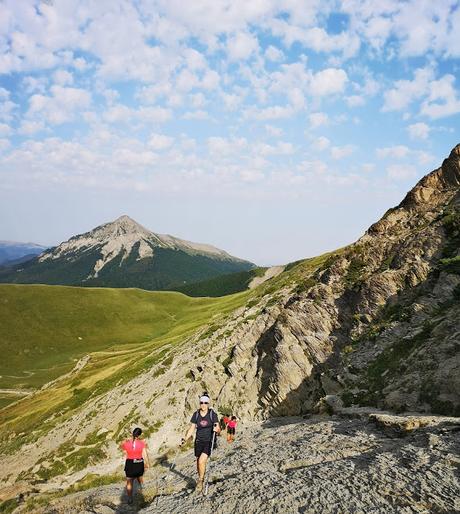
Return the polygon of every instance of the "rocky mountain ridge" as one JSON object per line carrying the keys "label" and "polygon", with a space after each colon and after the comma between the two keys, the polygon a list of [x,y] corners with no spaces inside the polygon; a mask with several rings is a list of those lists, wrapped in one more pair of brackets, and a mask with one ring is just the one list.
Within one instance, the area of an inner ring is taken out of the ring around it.
{"label": "rocky mountain ridge", "polygon": [[125,214],[114,221],[99,226],[89,232],[76,236],[39,256],[39,262],[43,262],[64,257],[70,259],[79,251],[86,251],[94,247],[101,248],[102,258],[96,262],[93,273],[87,278],[96,277],[101,269],[121,253],[123,262],[134,249],[137,253],[136,261],[148,257],[153,257],[155,248],[165,248],[175,250],[180,250],[193,254],[212,256],[219,259],[239,261],[244,262],[243,260],[232,256],[224,251],[209,245],[190,242],[168,235],[157,234],[147,229]]}

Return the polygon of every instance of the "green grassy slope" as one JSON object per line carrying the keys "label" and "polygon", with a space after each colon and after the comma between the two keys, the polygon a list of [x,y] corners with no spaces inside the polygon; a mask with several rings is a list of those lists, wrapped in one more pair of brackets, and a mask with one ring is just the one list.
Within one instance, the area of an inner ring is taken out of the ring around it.
{"label": "green grassy slope", "polygon": [[0,285],[0,353],[7,358],[0,360],[0,388],[35,388],[71,369],[77,359],[88,353],[162,339],[167,333],[169,338],[176,334],[185,334],[208,322],[213,316],[239,304],[239,298],[208,299],[204,298],[194,299],[178,293],[168,292],[151,292],[133,289],[112,289],[33,285]]}
{"label": "green grassy slope", "polygon": [[[60,423],[88,400],[109,391],[117,384],[126,383],[138,374],[156,365],[168,366],[172,360],[175,349],[197,330],[209,325],[211,332],[232,311],[247,302],[250,293],[242,293],[221,298],[191,298],[176,292],[152,292],[129,289],[110,289],[33,285],[0,285],[0,352],[9,357],[1,362],[1,389],[36,388],[72,369],[77,359],[89,354],[90,360],[77,376],[62,377],[50,388],[42,390],[11,404],[13,398],[1,393],[0,451],[12,452],[26,442],[35,440],[40,434],[47,433],[55,423]],[[11,445],[10,434],[19,430],[24,434]]]}

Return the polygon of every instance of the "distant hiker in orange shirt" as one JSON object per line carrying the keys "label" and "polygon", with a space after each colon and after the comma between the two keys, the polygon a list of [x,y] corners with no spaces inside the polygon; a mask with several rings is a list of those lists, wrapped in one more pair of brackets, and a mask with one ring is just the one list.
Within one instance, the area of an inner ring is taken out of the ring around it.
{"label": "distant hiker in orange shirt", "polygon": [[232,416],[230,420],[228,421],[227,426],[227,442],[233,442],[235,437],[235,433],[237,424],[237,420],[236,416]]}

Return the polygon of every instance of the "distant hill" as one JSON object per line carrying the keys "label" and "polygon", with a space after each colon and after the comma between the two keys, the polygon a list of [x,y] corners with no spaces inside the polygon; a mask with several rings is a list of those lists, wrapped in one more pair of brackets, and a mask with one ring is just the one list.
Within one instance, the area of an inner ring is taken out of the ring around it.
{"label": "distant hill", "polygon": [[98,226],[94,230],[74,237],[30,260],[0,271],[0,283],[39,283],[57,285],[70,285],[116,287],[136,287],[149,290],[166,290],[175,289],[223,275],[235,272],[248,271],[256,266],[252,263],[232,256],[224,251],[209,245],[190,242],[168,235],[156,234],[145,228],[127,216],[123,216],[114,221]]}
{"label": "distant hill", "polygon": [[231,294],[246,290],[253,279],[263,275],[267,268],[259,268],[259,267],[247,271],[243,271],[219,276],[208,280],[175,288],[175,290],[183,293],[189,296],[196,297],[217,297]]}
{"label": "distant hill", "polygon": [[0,266],[17,264],[23,260],[29,260],[40,254],[47,249],[47,247],[33,243],[27,243],[8,241],[0,241]]}

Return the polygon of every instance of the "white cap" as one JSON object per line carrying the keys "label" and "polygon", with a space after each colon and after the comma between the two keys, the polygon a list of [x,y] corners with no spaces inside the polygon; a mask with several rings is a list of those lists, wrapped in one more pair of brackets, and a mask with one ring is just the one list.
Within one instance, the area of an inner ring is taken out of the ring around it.
{"label": "white cap", "polygon": [[210,398],[208,396],[204,395],[202,396],[201,396],[199,400],[201,402],[199,403],[204,402],[205,402],[209,403],[210,402]]}

